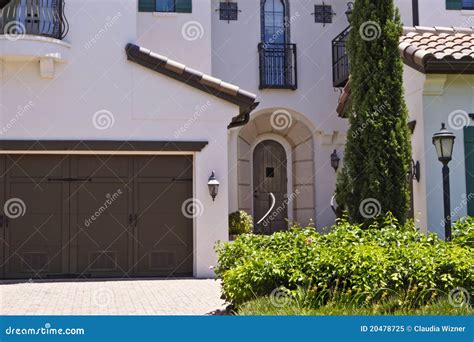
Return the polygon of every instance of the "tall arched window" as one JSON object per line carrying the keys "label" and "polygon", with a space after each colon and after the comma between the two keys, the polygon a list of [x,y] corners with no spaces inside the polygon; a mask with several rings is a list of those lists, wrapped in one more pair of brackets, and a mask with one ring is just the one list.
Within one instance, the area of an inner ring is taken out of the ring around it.
{"label": "tall arched window", "polygon": [[264,0],[262,7],[262,41],[267,44],[282,44],[286,43],[286,32],[287,28],[285,24],[286,18],[286,9],[287,9],[283,0]]}
{"label": "tall arched window", "polygon": [[296,68],[296,44],[290,44],[290,30],[289,7],[288,0],[261,0],[261,43],[259,44],[260,64],[260,89],[269,88],[296,89],[297,85]]}

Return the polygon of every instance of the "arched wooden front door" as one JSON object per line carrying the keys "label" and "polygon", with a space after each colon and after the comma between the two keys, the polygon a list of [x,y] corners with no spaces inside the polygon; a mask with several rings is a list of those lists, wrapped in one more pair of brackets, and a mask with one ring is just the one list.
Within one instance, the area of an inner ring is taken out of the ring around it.
{"label": "arched wooden front door", "polygon": [[258,144],[254,150],[253,159],[253,176],[255,233],[271,234],[273,232],[287,229],[288,205],[286,198],[287,192],[287,160],[285,150],[281,144],[272,140],[265,140]]}

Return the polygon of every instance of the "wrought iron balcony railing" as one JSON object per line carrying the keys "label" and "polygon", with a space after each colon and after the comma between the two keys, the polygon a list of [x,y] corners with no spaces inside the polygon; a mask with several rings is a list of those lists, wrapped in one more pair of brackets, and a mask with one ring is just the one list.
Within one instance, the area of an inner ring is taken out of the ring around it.
{"label": "wrought iron balcony railing", "polygon": [[43,36],[59,39],[63,39],[67,35],[69,27],[67,20],[64,14],[64,10],[65,4],[64,0],[10,0],[5,7],[0,10],[0,34],[11,35],[23,35],[25,34]]}
{"label": "wrought iron balcony railing", "polygon": [[333,72],[333,87],[344,87],[348,80],[349,76],[349,60],[346,48],[347,43],[351,27],[349,26],[337,36],[333,39],[332,44],[332,50]]}
{"label": "wrought iron balcony railing", "polygon": [[261,43],[258,45],[260,69],[260,89],[270,88],[283,89],[297,89],[297,67],[296,44],[273,44]]}

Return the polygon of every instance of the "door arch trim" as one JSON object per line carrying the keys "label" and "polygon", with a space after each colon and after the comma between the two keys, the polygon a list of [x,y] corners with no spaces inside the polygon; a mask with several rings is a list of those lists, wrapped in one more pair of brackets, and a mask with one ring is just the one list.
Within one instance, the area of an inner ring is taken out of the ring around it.
{"label": "door arch trim", "polygon": [[[253,141],[250,147],[250,171],[252,176],[250,178],[250,185],[251,191],[253,194],[254,184],[253,174],[254,170],[254,151],[257,146],[262,142],[266,140],[272,140],[277,142],[281,144],[285,151],[286,156],[287,160],[287,191],[286,193],[288,197],[293,191],[293,171],[292,148],[289,142],[281,136],[276,134],[271,133],[267,133],[259,136]],[[293,201],[289,201],[287,205],[288,220],[292,221],[294,217],[293,212]],[[254,209],[255,205],[253,196],[251,196],[251,209],[252,215],[255,220],[255,214]]]}

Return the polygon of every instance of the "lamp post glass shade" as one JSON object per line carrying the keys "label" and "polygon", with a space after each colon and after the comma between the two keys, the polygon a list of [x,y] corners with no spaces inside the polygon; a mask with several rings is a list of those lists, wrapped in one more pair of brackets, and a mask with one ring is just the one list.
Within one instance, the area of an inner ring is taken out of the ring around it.
{"label": "lamp post glass shade", "polygon": [[210,195],[214,201],[218,193],[218,189],[220,184],[218,180],[216,179],[214,170],[212,172],[210,178],[209,176],[208,185]]}
{"label": "lamp post glass shade", "polygon": [[331,165],[334,169],[336,172],[339,166],[340,159],[338,155],[336,150],[334,150],[334,151],[331,155]]}
{"label": "lamp post glass shade", "polygon": [[451,132],[447,130],[444,123],[442,123],[441,130],[434,134],[432,140],[437,152],[438,158],[441,162],[445,163],[449,162],[452,158],[453,147],[454,145],[455,135]]}

